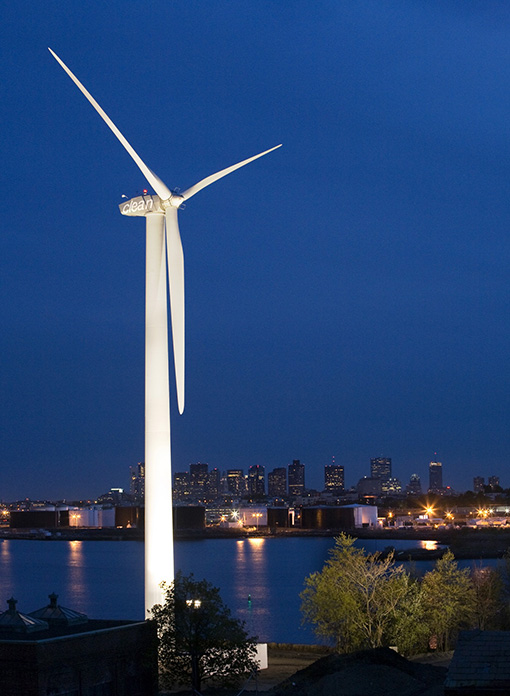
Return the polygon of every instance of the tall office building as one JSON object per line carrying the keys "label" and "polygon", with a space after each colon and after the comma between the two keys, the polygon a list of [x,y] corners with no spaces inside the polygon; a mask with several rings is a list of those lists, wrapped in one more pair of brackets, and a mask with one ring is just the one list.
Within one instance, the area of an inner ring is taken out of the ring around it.
{"label": "tall office building", "polygon": [[285,467],[279,467],[268,473],[268,495],[271,497],[285,497],[287,494],[287,472]]}
{"label": "tall office building", "polygon": [[344,479],[344,467],[340,465],[333,464],[324,466],[324,487],[325,491],[333,494],[334,495],[339,495],[345,490]]}
{"label": "tall office building", "polygon": [[207,487],[207,495],[208,499],[213,500],[219,496],[220,490],[221,473],[219,469],[215,468],[208,472]]}
{"label": "tall office building", "polygon": [[293,460],[293,463],[288,465],[288,491],[290,496],[298,496],[304,494],[305,488],[305,465],[300,463],[300,460]]}
{"label": "tall office building", "polygon": [[190,475],[190,485],[192,497],[196,499],[204,498],[207,496],[208,476],[208,463],[198,463],[189,465]]}
{"label": "tall office building", "polygon": [[173,477],[173,496],[176,501],[190,500],[191,496],[190,481],[189,472],[174,472]]}
{"label": "tall office building", "polygon": [[501,487],[500,486],[500,480],[499,476],[490,476],[488,480],[488,483],[492,490],[493,491],[497,488]]}
{"label": "tall office building", "polygon": [[402,492],[402,485],[399,479],[391,477],[387,479],[379,479],[381,482],[382,495],[385,497],[389,497],[395,495],[400,495]]}
{"label": "tall office building", "polygon": [[249,467],[248,476],[248,492],[250,496],[255,497],[265,496],[265,467],[261,465],[254,465]]}
{"label": "tall office building", "polygon": [[392,462],[391,458],[380,457],[370,459],[371,473],[371,478],[377,478],[387,482],[391,478],[392,474]]}
{"label": "tall office building", "polygon": [[135,466],[130,466],[130,492],[136,502],[142,502],[144,498],[145,488],[145,466],[144,462],[140,462]]}
{"label": "tall office building", "polygon": [[246,487],[245,482],[244,473],[242,469],[228,469],[227,472],[227,491],[232,495],[241,497],[246,491]]}
{"label": "tall office building", "polygon": [[224,470],[221,474],[220,478],[219,493],[222,495],[226,495],[228,492],[227,474]]}
{"label": "tall office building", "polygon": [[422,491],[421,480],[418,474],[412,474],[410,478],[409,482],[406,487],[406,492],[410,495],[421,495]]}
{"label": "tall office building", "polygon": [[473,490],[475,493],[484,492],[485,482],[485,481],[484,477],[478,476],[477,476],[473,478]]}
{"label": "tall office building", "polygon": [[430,462],[429,467],[429,492],[442,492],[443,488],[442,469],[442,462]]}

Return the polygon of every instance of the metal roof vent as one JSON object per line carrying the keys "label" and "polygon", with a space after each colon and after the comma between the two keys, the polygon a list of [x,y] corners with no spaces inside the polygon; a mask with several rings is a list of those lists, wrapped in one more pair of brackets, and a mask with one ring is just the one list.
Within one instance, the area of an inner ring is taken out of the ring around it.
{"label": "metal roof vent", "polygon": [[9,607],[8,610],[0,614],[0,630],[19,633],[26,633],[47,630],[49,626],[48,622],[22,613],[16,610],[17,600],[12,597],[7,602]]}
{"label": "metal roof vent", "polygon": [[42,620],[52,626],[59,626],[83,624],[88,622],[88,617],[84,614],[61,606],[57,604],[58,595],[52,592],[49,596],[50,602],[47,606],[30,613],[29,616],[37,620]]}

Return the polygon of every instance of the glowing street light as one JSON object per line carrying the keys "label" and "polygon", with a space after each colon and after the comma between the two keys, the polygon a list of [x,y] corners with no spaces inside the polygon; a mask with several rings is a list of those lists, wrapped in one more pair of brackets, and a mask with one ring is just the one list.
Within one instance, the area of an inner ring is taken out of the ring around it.
{"label": "glowing street light", "polygon": [[252,517],[254,517],[256,518],[257,530],[258,532],[259,526],[259,518],[262,517],[262,513],[258,512],[260,513],[252,513]]}

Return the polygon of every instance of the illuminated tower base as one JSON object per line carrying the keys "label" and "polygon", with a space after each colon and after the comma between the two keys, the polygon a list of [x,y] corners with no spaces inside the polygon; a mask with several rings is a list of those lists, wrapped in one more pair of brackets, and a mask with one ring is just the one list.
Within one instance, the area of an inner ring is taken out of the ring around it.
{"label": "illuminated tower base", "polygon": [[146,217],[146,328],[145,359],[145,608],[148,612],[153,605],[164,601],[163,593],[160,586],[162,582],[172,583],[174,576],[172,505],[171,447],[170,430],[167,302],[167,296],[164,213],[149,213]]}

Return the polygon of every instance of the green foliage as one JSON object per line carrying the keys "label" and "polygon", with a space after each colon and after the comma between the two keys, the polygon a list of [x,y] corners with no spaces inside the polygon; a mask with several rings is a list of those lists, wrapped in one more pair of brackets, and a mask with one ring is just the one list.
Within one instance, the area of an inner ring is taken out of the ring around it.
{"label": "green foliage", "polygon": [[334,639],[338,652],[348,652],[364,647],[378,647],[389,642],[398,609],[408,592],[409,578],[402,566],[396,566],[392,554],[383,559],[379,553],[369,554],[354,546],[355,539],[343,534],[335,540],[335,545],[322,571],[310,575],[305,581],[305,588],[301,594],[304,621],[312,623],[316,633],[320,638]]}
{"label": "green foliage", "polygon": [[367,647],[377,647],[383,645],[396,645],[401,654],[411,655],[426,651],[432,643],[443,652],[454,647],[459,630],[477,628],[484,630],[506,628],[510,615],[510,555],[506,560],[506,573],[489,567],[475,567],[472,572],[459,569],[452,552],[448,550],[436,563],[434,568],[421,579],[410,577],[401,566],[396,566],[392,554],[383,559],[379,553],[369,554],[354,546],[355,539],[341,534],[322,570],[309,576],[301,593],[303,620],[312,624],[318,637],[335,641],[338,652],[348,652]]}
{"label": "green foliage", "polygon": [[472,580],[468,569],[460,570],[452,552],[448,550],[441,559],[436,562],[434,570],[425,574],[422,583],[423,600],[425,612],[425,620],[431,635],[436,637],[438,649],[446,651],[452,647],[460,630],[464,628],[471,628],[475,619],[475,608],[476,598]]}
{"label": "green foliage", "polygon": [[474,619],[476,627],[482,630],[497,630],[503,628],[504,624],[504,613],[502,609],[504,605],[504,587],[502,575],[498,570],[490,567],[477,566],[473,570],[471,574],[475,599],[474,604]]}
{"label": "green foliage", "polygon": [[502,557],[502,561],[499,566],[498,571],[500,575],[502,587],[502,605],[500,608],[500,612],[499,616],[501,623],[501,628],[504,630],[510,630],[510,551],[508,548]]}
{"label": "green foliage", "polygon": [[362,636],[357,632],[354,615],[359,609],[357,598],[348,585],[348,581],[343,571],[349,564],[353,558],[356,550],[352,548],[353,539],[342,535],[337,541],[330,558],[326,563],[322,571],[314,573],[305,579],[305,588],[301,594],[303,621],[314,624],[314,631],[319,638],[335,640],[337,652],[350,652],[362,647]]}
{"label": "green foliage", "polygon": [[392,643],[396,645],[400,654],[408,656],[426,652],[428,647],[430,632],[426,622],[424,600],[421,582],[416,578],[410,578],[407,593],[397,608],[394,621]]}
{"label": "green foliage", "polygon": [[179,572],[171,585],[164,584],[165,603],[155,605],[151,611],[151,618],[156,621],[158,627],[160,678],[162,687],[170,688],[174,685],[190,684],[194,690],[199,691],[203,682],[212,680],[216,685],[235,686],[245,677],[257,669],[255,638],[249,638],[241,621],[232,617],[230,611],[222,601],[218,590],[205,580],[198,581],[191,575],[186,577]]}

